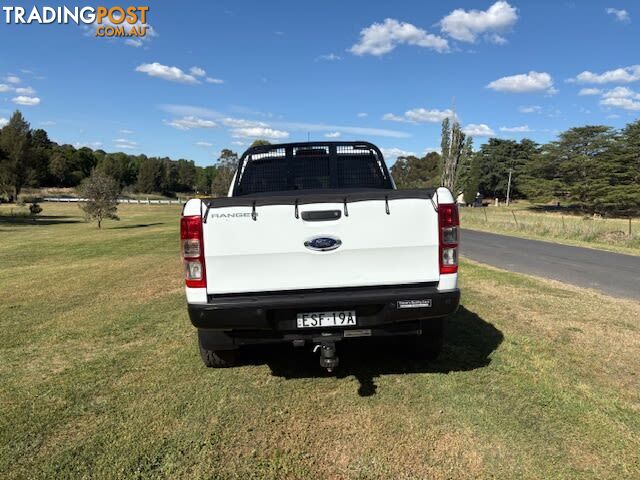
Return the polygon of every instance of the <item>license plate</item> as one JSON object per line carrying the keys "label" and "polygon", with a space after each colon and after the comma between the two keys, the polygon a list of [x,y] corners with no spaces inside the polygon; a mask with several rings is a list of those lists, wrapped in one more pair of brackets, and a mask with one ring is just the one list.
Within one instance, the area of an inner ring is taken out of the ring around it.
{"label": "license plate", "polygon": [[321,312],[299,313],[297,315],[297,328],[316,328],[325,327],[348,326],[353,326],[357,325],[355,311],[352,310],[348,311],[335,311]]}

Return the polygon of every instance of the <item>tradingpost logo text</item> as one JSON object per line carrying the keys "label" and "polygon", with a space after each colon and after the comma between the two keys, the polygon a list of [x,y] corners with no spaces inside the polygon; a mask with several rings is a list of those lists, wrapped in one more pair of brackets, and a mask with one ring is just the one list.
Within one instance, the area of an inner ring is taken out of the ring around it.
{"label": "tradingpost logo text", "polygon": [[147,15],[149,11],[149,6],[113,6],[109,7],[99,6],[70,7],[64,6],[35,6],[28,8],[17,6],[2,6],[3,13],[2,18],[5,24],[11,25],[50,24],[71,24],[91,26],[95,27],[95,37],[145,37],[147,33]]}

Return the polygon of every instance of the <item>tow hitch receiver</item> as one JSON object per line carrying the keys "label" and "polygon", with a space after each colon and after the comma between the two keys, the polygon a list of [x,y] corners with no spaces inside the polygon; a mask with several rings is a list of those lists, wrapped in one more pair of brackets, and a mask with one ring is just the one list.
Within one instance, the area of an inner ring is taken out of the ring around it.
{"label": "tow hitch receiver", "polygon": [[329,341],[326,342],[322,342],[314,347],[314,353],[320,349],[320,365],[322,368],[326,368],[329,373],[332,373],[334,369],[338,366],[339,362],[339,358],[336,354],[336,347],[335,342]]}

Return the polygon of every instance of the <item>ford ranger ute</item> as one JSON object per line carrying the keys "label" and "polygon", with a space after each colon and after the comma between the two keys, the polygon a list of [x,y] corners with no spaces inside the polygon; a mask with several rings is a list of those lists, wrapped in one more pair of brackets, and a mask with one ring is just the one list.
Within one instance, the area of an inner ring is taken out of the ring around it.
{"label": "ford ranger ute", "polygon": [[201,357],[207,367],[227,367],[236,364],[238,349],[248,345],[289,342],[298,347],[309,346],[319,353],[320,365],[330,371],[338,365],[337,344],[348,337],[406,336],[417,354],[433,360],[442,346],[444,318],[458,308],[460,293],[457,282],[459,221],[457,205],[447,188],[406,190],[396,189],[379,148],[368,142],[308,142],[250,147],[241,157],[227,197],[189,200],[184,207],[180,224],[189,318],[197,330]]}

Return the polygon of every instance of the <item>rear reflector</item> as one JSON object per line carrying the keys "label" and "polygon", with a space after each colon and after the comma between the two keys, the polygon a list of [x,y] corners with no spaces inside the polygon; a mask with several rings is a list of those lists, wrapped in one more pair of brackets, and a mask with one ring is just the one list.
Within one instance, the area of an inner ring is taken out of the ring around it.
{"label": "rear reflector", "polygon": [[198,215],[196,216],[185,216],[181,218],[181,248],[185,269],[185,276],[186,286],[192,288],[206,288],[206,278],[202,224],[202,218]]}
{"label": "rear reflector", "polygon": [[443,274],[457,273],[458,267],[459,220],[458,208],[456,204],[440,204],[438,207],[439,229],[440,267],[440,273]]}
{"label": "rear reflector", "polygon": [[185,276],[186,280],[203,280],[203,270],[201,262],[198,260],[193,261],[185,261],[185,270],[186,268]]}

